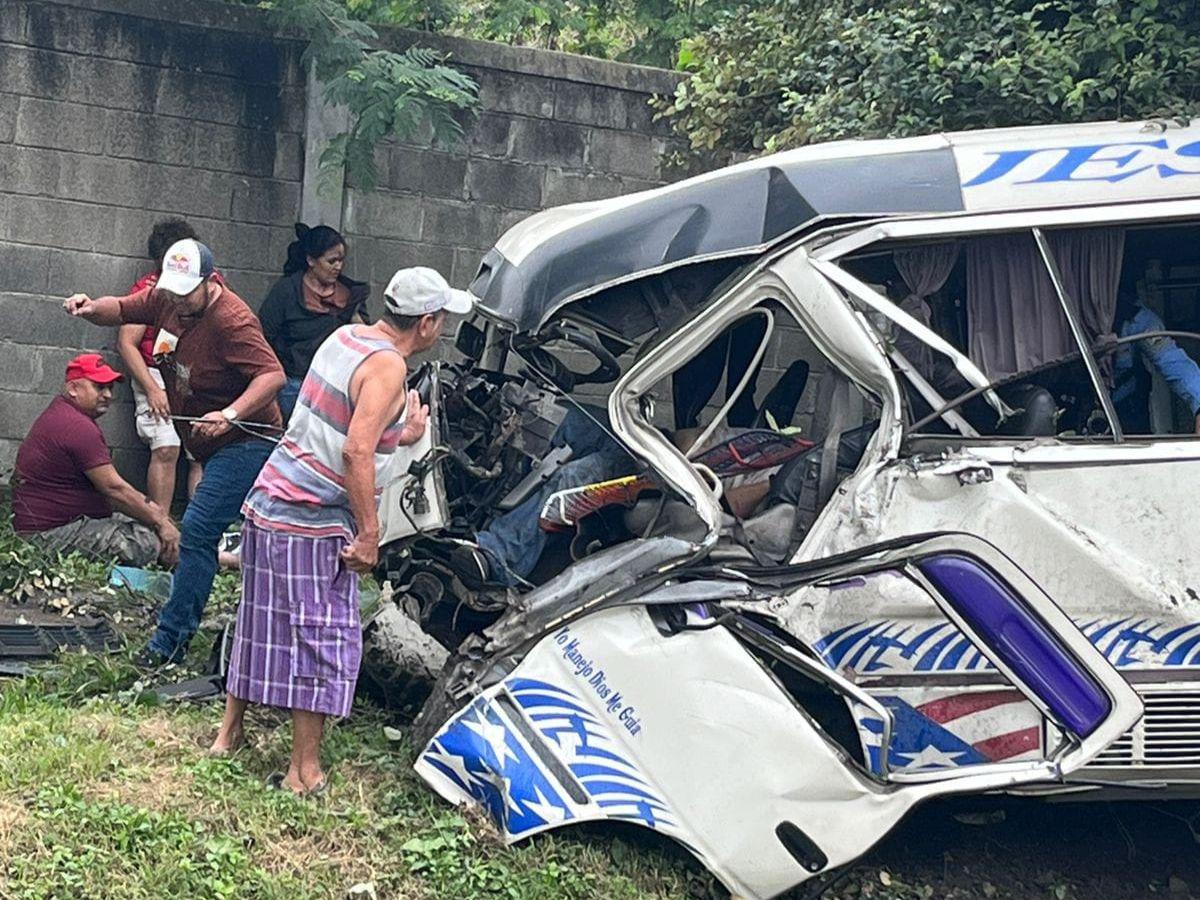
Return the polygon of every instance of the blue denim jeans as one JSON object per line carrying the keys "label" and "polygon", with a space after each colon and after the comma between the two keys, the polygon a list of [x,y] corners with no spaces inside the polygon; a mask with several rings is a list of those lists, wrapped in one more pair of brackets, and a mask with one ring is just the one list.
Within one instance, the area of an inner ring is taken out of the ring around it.
{"label": "blue denim jeans", "polygon": [[[634,461],[621,446],[590,418],[572,407],[550,441],[553,447],[568,445],[573,449],[573,458],[559,469],[533,494],[512,510],[494,520],[477,537],[478,544],[488,558],[491,580],[512,587],[531,573],[546,545],[547,533],[539,527],[540,513],[547,499],[556,491],[603,481],[629,474],[635,467]],[[588,408],[607,427],[607,417],[603,410]]]}
{"label": "blue denim jeans", "polygon": [[277,395],[277,401],[280,407],[284,425],[286,427],[297,402],[302,383],[302,379],[288,377],[284,386]]}
{"label": "blue denim jeans", "polygon": [[182,659],[191,638],[198,629],[218,567],[217,552],[219,540],[225,529],[237,519],[243,502],[275,444],[257,439],[248,439],[223,447],[204,462],[202,478],[185,512],[182,523],[179,562],[175,572],[171,595],[160,612],[156,630],[149,643],[150,649],[174,661]]}

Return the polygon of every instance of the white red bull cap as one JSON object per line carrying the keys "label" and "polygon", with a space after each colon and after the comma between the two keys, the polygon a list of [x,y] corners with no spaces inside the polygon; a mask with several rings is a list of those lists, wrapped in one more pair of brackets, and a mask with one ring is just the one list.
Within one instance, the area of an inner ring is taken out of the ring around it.
{"label": "white red bull cap", "polygon": [[196,288],[204,279],[213,274],[215,267],[212,252],[207,246],[194,239],[183,239],[175,243],[166,251],[162,263],[162,270],[155,287],[180,296],[188,294]]}
{"label": "white red bull cap", "polygon": [[398,270],[392,277],[384,292],[384,305],[394,315],[416,316],[434,313],[441,310],[461,315],[471,312],[475,302],[468,292],[452,288],[443,276],[434,269],[426,267],[411,267]]}

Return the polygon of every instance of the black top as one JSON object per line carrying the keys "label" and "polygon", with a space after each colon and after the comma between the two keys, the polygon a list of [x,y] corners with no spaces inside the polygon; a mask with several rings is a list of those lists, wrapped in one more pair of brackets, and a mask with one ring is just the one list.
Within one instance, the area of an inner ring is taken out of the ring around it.
{"label": "black top", "polygon": [[318,348],[337,328],[349,323],[356,312],[363,321],[369,321],[366,306],[370,291],[367,283],[340,276],[338,281],[350,291],[350,299],[344,308],[325,313],[314,312],[306,307],[303,302],[302,281],[305,271],[300,271],[281,278],[274,284],[261,306],[258,313],[264,335],[277,355],[288,378],[303,379]]}

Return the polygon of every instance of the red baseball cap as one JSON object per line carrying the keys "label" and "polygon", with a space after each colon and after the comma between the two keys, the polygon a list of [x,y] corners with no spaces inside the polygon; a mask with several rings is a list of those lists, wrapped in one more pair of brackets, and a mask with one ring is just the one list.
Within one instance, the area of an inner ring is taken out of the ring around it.
{"label": "red baseball cap", "polygon": [[85,353],[77,356],[69,362],[66,368],[65,380],[70,381],[80,379],[87,379],[99,384],[106,384],[121,380],[124,376],[107,365],[99,353]]}

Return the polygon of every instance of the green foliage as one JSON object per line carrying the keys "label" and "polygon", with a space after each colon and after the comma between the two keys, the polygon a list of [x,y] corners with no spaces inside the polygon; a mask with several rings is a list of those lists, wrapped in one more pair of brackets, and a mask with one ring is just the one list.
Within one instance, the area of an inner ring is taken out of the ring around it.
{"label": "green foliage", "polygon": [[771,150],[848,137],[893,137],[948,130],[1123,118],[1190,115],[1200,111],[1200,8],[1195,0],[1167,3],[1160,0],[892,0],[883,3],[866,0],[773,0],[724,20],[686,44],[685,53],[692,75],[659,107],[696,150]]}
{"label": "green foliage", "polygon": [[427,129],[434,143],[453,144],[462,137],[464,120],[478,107],[477,86],[470,77],[445,64],[444,58],[428,49],[413,46],[401,53],[371,48],[378,36],[372,27],[350,15],[345,4],[332,0],[275,0],[271,5],[284,25],[300,28],[310,38],[303,61],[314,66],[316,76],[325,84],[324,99],[330,104],[346,106],[350,116],[350,129],[334,139],[319,160],[324,173],[340,172],[343,165],[356,186],[371,191],[378,181],[374,148],[386,137],[411,138]]}
{"label": "green foliage", "polygon": [[678,63],[681,43],[737,7],[735,0],[345,0],[349,12],[359,19],[497,41],[517,45],[538,47],[670,68]]}

